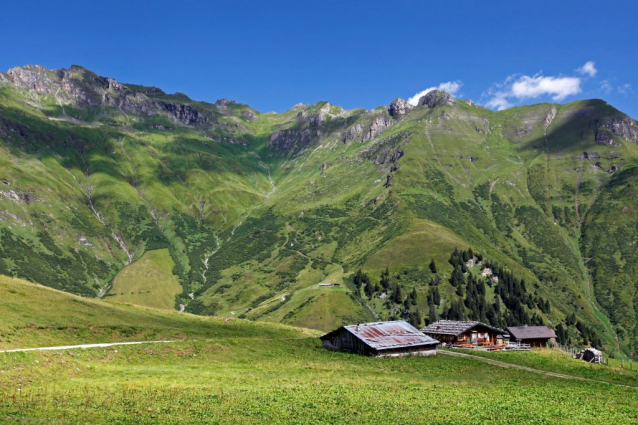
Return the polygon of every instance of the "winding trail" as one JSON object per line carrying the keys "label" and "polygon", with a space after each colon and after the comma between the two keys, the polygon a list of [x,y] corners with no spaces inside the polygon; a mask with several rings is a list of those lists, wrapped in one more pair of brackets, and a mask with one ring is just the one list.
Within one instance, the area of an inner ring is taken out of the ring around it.
{"label": "winding trail", "polygon": [[0,353],[29,352],[30,351],[54,351],[74,349],[101,348],[116,346],[133,345],[150,344],[171,343],[180,341],[168,340],[162,340],[160,341],[145,341],[125,342],[107,343],[85,344],[80,345],[58,346],[47,347],[27,348],[20,349],[0,350]]}
{"label": "winding trail", "polygon": [[522,370],[547,376],[564,379],[577,380],[587,382],[599,383],[618,386],[628,388],[638,389],[638,387],[597,380],[581,377],[536,369],[529,367],[505,362],[469,354],[440,349],[436,351],[440,354],[469,358],[493,365],[498,367],[505,368]]}

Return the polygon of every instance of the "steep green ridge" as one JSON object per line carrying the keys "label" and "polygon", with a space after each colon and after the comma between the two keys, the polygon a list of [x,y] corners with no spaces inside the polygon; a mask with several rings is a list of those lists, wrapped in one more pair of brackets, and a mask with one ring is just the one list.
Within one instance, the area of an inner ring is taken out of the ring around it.
{"label": "steep green ridge", "polygon": [[[581,321],[603,340],[606,351],[635,351],[638,331],[637,198],[638,127],[636,122],[599,99],[563,104],[541,104],[494,112],[439,92],[428,93],[415,108],[397,98],[388,108],[344,110],[326,102],[297,106],[281,114],[262,114],[245,105],[222,100],[210,105],[149,87],[121,84],[79,67],[55,71],[25,66],[0,76],[0,272],[87,296],[105,296],[119,270],[152,250],[169,249],[183,289],[175,303],[190,312],[233,316],[327,329],[346,321],[361,321],[401,314],[396,305],[385,301],[382,291],[370,297],[352,284],[352,276],[360,267],[376,283],[385,267],[405,295],[416,289],[416,308],[427,314],[431,258],[436,261],[442,299],[435,314],[444,315],[460,296],[448,282],[453,266],[447,261],[455,247],[473,250],[526,283],[531,293],[552,303],[546,313],[532,303],[523,308],[530,318],[535,314],[552,327]],[[339,283],[339,287],[318,286],[322,283]]]}

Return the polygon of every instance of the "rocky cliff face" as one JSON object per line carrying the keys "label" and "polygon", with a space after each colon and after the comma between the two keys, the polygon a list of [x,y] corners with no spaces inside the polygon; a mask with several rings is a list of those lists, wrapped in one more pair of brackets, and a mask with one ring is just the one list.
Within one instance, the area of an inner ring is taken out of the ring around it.
{"label": "rocky cliff face", "polygon": [[405,100],[400,98],[397,98],[389,105],[388,109],[389,115],[398,120],[402,119],[413,107]]}
{"label": "rocky cliff face", "polygon": [[375,138],[392,125],[392,121],[389,117],[381,116],[374,119],[367,131],[362,138],[364,142]]}
{"label": "rocky cliff face", "polygon": [[[306,145],[310,143],[313,132],[307,128],[305,129],[286,129],[273,132],[270,137],[269,146],[270,146],[279,151],[290,150],[293,146]],[[318,135],[315,131],[313,135]]]}
{"label": "rocky cliff face", "polygon": [[438,106],[453,105],[454,101],[451,95],[444,91],[436,90],[432,90],[425,95],[420,98],[418,102],[418,106],[426,106],[430,108],[433,108]]}
{"label": "rocky cliff face", "polygon": [[[99,76],[83,68],[74,66],[68,69],[49,70],[40,66],[27,66],[13,68],[3,75],[3,80],[12,84],[17,88],[29,90],[38,94],[53,95],[61,102],[82,108],[108,106],[120,109],[128,113],[143,115],[164,115],[185,125],[202,126],[215,122],[215,116],[211,112],[197,109],[189,105],[181,103],[155,99],[149,96],[161,96],[166,94],[161,90],[156,88],[145,88],[141,91],[134,90],[127,86],[113,79]],[[181,96],[185,101],[188,97]]]}
{"label": "rocky cliff face", "polygon": [[621,144],[613,138],[613,135],[634,143],[638,143],[638,124],[632,119],[626,116],[621,118],[617,117],[600,120],[595,120],[592,124],[592,126],[595,130],[595,139],[597,143],[613,146],[617,146]]}

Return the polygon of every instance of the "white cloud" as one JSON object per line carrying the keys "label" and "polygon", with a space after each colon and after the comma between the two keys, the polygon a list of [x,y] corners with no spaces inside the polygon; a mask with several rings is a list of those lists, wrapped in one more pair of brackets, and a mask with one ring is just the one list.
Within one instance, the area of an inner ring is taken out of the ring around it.
{"label": "white cloud", "polygon": [[626,95],[633,92],[631,84],[627,83],[626,83],[621,86],[620,85],[617,89],[620,94]]}
{"label": "white cloud", "polygon": [[435,87],[431,87],[417,93],[413,96],[408,99],[408,103],[412,104],[414,106],[418,105],[418,100],[423,96],[429,92],[433,90],[440,90],[445,91],[449,93],[454,97],[459,91],[462,85],[462,82],[457,80],[458,81],[452,81],[444,82]]}
{"label": "white cloud", "polygon": [[551,96],[552,100],[557,101],[563,100],[567,97],[581,92],[581,79],[577,77],[563,77],[545,76],[539,74],[532,76],[522,75],[512,75],[506,78],[504,82],[497,84],[488,90],[487,94],[490,98],[486,103],[487,107],[494,108],[500,110],[506,109],[512,106],[515,101],[537,98],[543,96]]}
{"label": "white cloud", "polygon": [[603,80],[600,84],[600,88],[605,94],[609,94],[613,91],[613,87],[609,81],[607,80]]}
{"label": "white cloud", "polygon": [[593,77],[597,74],[597,70],[595,66],[595,62],[593,61],[589,61],[575,71],[583,75],[588,75],[589,77]]}
{"label": "white cloud", "polygon": [[551,95],[553,100],[558,101],[562,100],[571,95],[577,94],[581,91],[580,84],[582,79],[575,77],[549,77],[538,75],[533,77],[527,76],[523,76],[513,83],[511,87],[513,97],[521,99],[532,98],[536,98],[543,95]]}
{"label": "white cloud", "polygon": [[512,106],[512,104],[507,100],[505,95],[501,94],[497,94],[489,100],[485,105],[489,108],[493,108],[499,110],[503,110],[508,108]]}

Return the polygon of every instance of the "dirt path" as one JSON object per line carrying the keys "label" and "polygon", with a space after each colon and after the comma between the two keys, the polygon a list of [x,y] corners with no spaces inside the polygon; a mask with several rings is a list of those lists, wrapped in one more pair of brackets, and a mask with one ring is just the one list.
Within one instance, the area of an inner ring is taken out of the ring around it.
{"label": "dirt path", "polygon": [[597,380],[581,377],[546,371],[524,366],[491,359],[464,353],[442,350],[437,350],[439,354],[469,358],[473,359],[504,368],[509,368],[523,370],[529,372],[535,373],[557,378],[568,379],[612,385],[629,388],[638,389],[638,387],[627,385],[612,383],[605,381]]}
{"label": "dirt path", "polygon": [[53,351],[75,349],[98,348],[117,346],[132,345],[149,344],[172,343],[178,341],[167,340],[162,341],[147,341],[125,342],[108,343],[86,344],[79,345],[59,346],[48,347],[28,348],[20,349],[0,350],[0,353],[27,352],[30,351]]}

